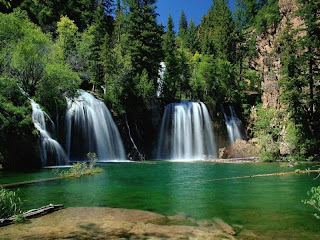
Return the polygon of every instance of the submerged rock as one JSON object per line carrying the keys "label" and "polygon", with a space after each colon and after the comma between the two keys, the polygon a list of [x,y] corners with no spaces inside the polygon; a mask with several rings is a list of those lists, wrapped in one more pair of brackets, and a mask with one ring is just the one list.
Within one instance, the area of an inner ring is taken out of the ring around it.
{"label": "submerged rock", "polygon": [[[104,208],[92,207],[94,208],[67,208],[39,218],[33,219],[27,224],[16,224],[0,228],[0,238],[11,239],[218,239],[229,239],[231,240],[236,239],[225,231],[232,233],[232,231],[226,227],[230,225],[224,223],[226,230],[220,230],[211,225],[205,226],[175,225],[169,225],[157,224],[157,219],[171,219],[163,215],[145,211],[124,209]],[[181,220],[182,214],[172,218]],[[187,221],[190,217],[182,217]]]}
{"label": "submerged rock", "polygon": [[262,239],[256,235],[251,231],[247,230],[245,230],[241,232],[238,237],[239,240],[257,240]]}
{"label": "submerged rock", "polygon": [[230,235],[236,235],[236,233],[234,229],[228,224],[221,219],[219,218],[215,218],[214,221],[222,231],[223,231]]}

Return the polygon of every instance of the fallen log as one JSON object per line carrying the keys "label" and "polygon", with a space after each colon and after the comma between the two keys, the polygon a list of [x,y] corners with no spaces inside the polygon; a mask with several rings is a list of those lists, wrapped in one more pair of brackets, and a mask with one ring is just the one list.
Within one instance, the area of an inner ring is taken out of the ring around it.
{"label": "fallen log", "polygon": [[245,163],[254,162],[258,162],[259,158],[260,157],[247,157],[243,158],[236,158],[220,159],[212,159],[208,160],[211,162],[224,163]]}
{"label": "fallen log", "polygon": [[320,170],[298,170],[300,171],[282,172],[275,173],[263,174],[249,175],[245,176],[241,176],[225,178],[211,179],[194,181],[190,182],[183,182],[171,183],[167,185],[179,185],[197,183],[212,182],[217,181],[221,181],[232,180],[250,178],[262,177],[275,176],[280,176],[292,174],[296,174],[315,173],[319,173],[320,176]]}
{"label": "fallen log", "polygon": [[[47,205],[37,209],[33,209],[25,212],[22,214],[25,219],[41,216],[47,214],[60,209],[64,207],[64,205],[60,204],[52,205],[54,204],[50,204],[48,205]],[[15,215],[5,219],[0,219],[0,227],[8,225],[14,223],[15,220],[17,216]]]}
{"label": "fallen log", "polygon": [[53,178],[48,178],[44,179],[32,180],[28,181],[20,182],[5,184],[1,184],[0,187],[6,188],[7,187],[14,187],[22,185],[35,183],[42,182],[51,181],[55,180],[62,179],[62,177],[55,177]]}

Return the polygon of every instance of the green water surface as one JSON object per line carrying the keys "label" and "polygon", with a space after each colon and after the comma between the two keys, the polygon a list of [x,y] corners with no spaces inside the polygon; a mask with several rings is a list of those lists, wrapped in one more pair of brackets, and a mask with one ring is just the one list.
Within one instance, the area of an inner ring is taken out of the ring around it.
{"label": "green water surface", "polygon": [[[251,178],[217,181],[209,181],[215,179],[269,173],[291,171],[295,169],[281,167],[277,164],[216,164],[205,162],[179,163],[168,162],[151,162],[147,163],[118,163],[98,164],[104,169],[104,173],[73,179],[61,179],[53,181],[36,183],[12,188],[15,190],[19,189],[18,194],[24,201],[24,209],[37,208],[50,203],[57,204],[63,204],[68,207],[92,206],[111,207],[146,210],[167,215],[174,215],[180,213],[185,213],[196,219],[212,219],[217,216],[230,224],[237,224],[260,235],[273,239],[320,239],[320,220],[315,219],[313,215],[315,211],[311,206],[302,204],[300,200],[308,198],[306,193],[311,187],[320,185],[319,179],[315,180],[317,173]],[[49,169],[43,169],[33,173],[0,172],[0,184],[54,177],[53,171]],[[303,169],[308,166],[299,165],[299,168]]]}

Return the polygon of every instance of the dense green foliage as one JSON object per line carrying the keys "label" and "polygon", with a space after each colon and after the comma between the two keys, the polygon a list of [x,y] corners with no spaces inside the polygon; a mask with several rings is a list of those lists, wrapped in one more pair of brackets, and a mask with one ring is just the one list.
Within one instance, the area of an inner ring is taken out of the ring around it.
{"label": "dense green foliage", "polygon": [[31,108],[30,104],[26,101],[26,97],[21,94],[20,90],[17,85],[17,81],[15,79],[5,78],[1,77],[0,80],[0,105],[1,113],[0,111],[1,139],[2,141],[8,136],[16,131],[16,135],[20,132],[24,132],[23,129],[28,128],[32,125],[31,117],[30,112],[31,114]]}
{"label": "dense green foliage", "polygon": [[[0,77],[0,154],[0,162],[2,162],[5,167],[12,167],[18,165],[22,167],[35,165],[22,160],[25,158],[32,158],[35,160],[39,159],[36,149],[35,143],[38,136],[33,131],[34,127],[31,118],[31,112],[32,112],[30,104],[27,98],[21,94],[20,90],[17,85],[17,80],[12,78]],[[16,148],[24,149],[28,147],[28,152],[12,150]]]}
{"label": "dense green foliage", "polygon": [[[284,143],[286,144],[285,148],[293,154],[297,154],[298,140],[298,133],[299,133],[297,128],[291,119],[288,119],[286,112],[272,108],[264,109],[260,103],[251,113],[253,118],[255,119],[253,129],[254,135],[258,140],[259,145],[262,147],[262,150],[260,158],[261,161],[274,161],[279,160],[281,156],[280,149],[280,145]],[[283,131],[287,131],[284,136]]]}
{"label": "dense green foliage", "polygon": [[21,208],[22,202],[21,200],[14,191],[7,190],[3,188],[0,188],[0,219],[7,218],[17,214],[21,213]]}
{"label": "dense green foliage", "polygon": [[15,215],[14,222],[15,223],[22,223],[26,222],[26,219],[22,213]]}
{"label": "dense green foliage", "polygon": [[[62,116],[65,108],[65,95],[73,96],[77,88],[92,90],[98,96],[104,99],[108,107],[122,125],[127,118],[130,126],[137,131],[132,132],[139,148],[152,143],[151,139],[156,139],[152,111],[157,95],[164,103],[184,99],[194,99],[206,102],[216,118],[222,120],[222,114],[219,114],[221,104],[228,103],[234,104],[243,114],[243,119],[249,117],[251,107],[259,104],[262,91],[261,84],[262,72],[254,66],[258,53],[256,47],[257,36],[263,36],[275,32],[281,19],[277,0],[237,0],[234,13],[229,9],[227,0],[214,0],[211,7],[198,26],[181,11],[178,32],[174,33],[174,24],[169,14],[166,27],[157,24],[156,0],[87,0],[47,1],[20,0],[22,1],[1,1],[0,26],[0,84],[4,87],[0,90],[1,152],[4,157],[8,134],[16,139],[21,135],[33,137],[27,98],[18,92],[17,84],[32,98],[36,100],[51,116]],[[271,109],[264,111],[263,107],[257,106],[257,121],[253,123],[254,136],[258,138],[268,160],[277,159],[281,155],[279,146],[284,140],[281,133],[285,133],[289,147],[294,155],[307,157],[317,155],[319,147],[320,109],[319,70],[319,1],[299,0],[301,5],[297,13],[306,23],[301,29],[292,30],[289,22],[284,34],[280,38],[276,52],[280,55],[282,66],[280,83],[282,95],[281,100],[289,109],[289,116],[279,110]],[[162,89],[159,89],[159,70],[161,61],[165,63]],[[14,99],[8,95],[8,91],[19,97]],[[122,134],[126,134],[122,127]]]}
{"label": "dense green foliage", "polygon": [[[80,83],[80,79],[77,73],[73,71],[71,66],[64,60],[64,49],[68,49],[69,45],[63,45],[60,36],[56,42],[53,42],[51,35],[43,33],[40,27],[31,22],[25,12],[16,9],[13,13],[7,14],[0,13],[0,39],[2,40],[0,44],[0,66],[1,70],[0,75],[0,83],[1,87],[0,94],[0,118],[1,126],[0,130],[1,142],[0,150],[5,161],[5,166],[17,165],[17,162],[23,162],[22,167],[29,164],[26,159],[35,159],[28,165],[33,166],[38,158],[36,141],[37,135],[34,131],[34,129],[31,119],[31,109],[29,101],[26,97],[34,98],[52,114],[64,112],[66,103],[64,96],[66,94],[73,96]],[[29,151],[18,153],[11,148],[19,148],[29,146]],[[25,97],[22,93],[19,87],[25,92]],[[63,35],[61,30],[58,35]],[[62,40],[67,43],[66,39]]]}
{"label": "dense green foliage", "polygon": [[236,22],[240,24],[238,25],[239,29],[243,29],[249,27],[253,27],[260,33],[266,31],[270,27],[275,28],[277,24],[281,19],[279,12],[278,0],[236,0]]}
{"label": "dense green foliage", "polygon": [[[279,159],[281,153],[279,145],[285,143],[291,154],[298,159],[306,159],[311,160],[319,154],[320,139],[317,135],[320,126],[319,121],[320,117],[319,112],[320,101],[319,96],[319,48],[320,44],[319,39],[319,33],[320,29],[319,20],[319,11],[320,1],[297,0],[300,9],[292,14],[298,16],[304,21],[305,25],[293,28],[292,23],[287,18],[286,27],[281,34],[274,51],[270,54],[279,54],[281,61],[281,77],[279,81],[281,89],[281,102],[284,107],[282,110],[276,109],[262,109],[258,107],[258,112],[255,124],[254,135],[261,141],[263,149],[262,159]],[[278,1],[271,0],[262,2],[245,0],[237,1],[238,9],[236,13],[236,24],[238,29],[244,29],[244,31],[240,31],[239,39],[245,42],[249,40],[246,30],[254,27],[255,34],[263,34],[267,31],[271,34],[276,31],[277,25],[281,19],[279,12]],[[239,72],[240,78],[245,75],[245,67],[249,65],[246,61],[252,58],[251,47],[245,44],[240,43],[239,53],[240,57]],[[258,128],[261,123],[265,123],[263,127]],[[273,125],[273,129],[269,128]],[[286,114],[285,109],[288,110]]]}
{"label": "dense green foliage", "polygon": [[168,97],[175,98],[177,94],[179,86],[179,73],[180,75],[179,66],[178,55],[175,37],[174,26],[173,21],[171,15],[169,15],[167,25],[167,31],[164,37],[164,42],[163,46],[165,57],[165,61],[166,67],[164,75],[163,94]]}
{"label": "dense green foliage", "polygon": [[302,4],[296,14],[302,18],[305,23],[305,27],[298,29],[292,29],[292,24],[287,21],[287,26],[281,39],[280,38],[281,59],[283,64],[282,71],[282,76],[280,83],[282,90],[282,101],[287,105],[290,116],[298,131],[297,138],[299,148],[297,154],[312,158],[319,153],[320,139],[318,133],[320,129],[320,107],[319,82],[320,78],[319,71],[320,40],[319,38],[320,32],[319,11],[320,1],[304,1],[298,1]]}
{"label": "dense green foliage", "polygon": [[[49,34],[44,34],[39,27],[29,21],[28,18],[24,12],[17,10],[10,14],[0,14],[1,24],[0,36],[3,40],[1,44],[1,76],[9,78],[16,79],[19,86],[31,97],[36,97],[43,106],[46,106],[52,114],[56,108],[56,104],[63,105],[64,100],[62,97],[65,92],[72,93],[78,87],[80,79],[76,73],[72,71],[71,66],[64,61],[63,52],[68,49],[68,44],[62,44],[63,41],[67,43],[66,36],[58,38],[57,44],[53,42]],[[58,34],[63,35],[61,29]]]}
{"label": "dense green foliage", "polygon": [[254,131],[255,137],[257,137],[261,146],[263,151],[261,155],[261,161],[271,161],[276,160],[279,156],[279,145],[281,126],[281,122],[283,119],[283,117],[278,115],[277,110],[273,109],[269,109],[267,110],[263,109],[261,105],[259,105],[256,110],[256,120],[254,123]]}
{"label": "dense green foliage", "polygon": [[255,23],[254,25],[256,29],[259,33],[264,32],[269,28],[275,29],[280,21],[281,19],[279,12],[278,0],[269,0],[261,9],[257,14],[255,18]]}

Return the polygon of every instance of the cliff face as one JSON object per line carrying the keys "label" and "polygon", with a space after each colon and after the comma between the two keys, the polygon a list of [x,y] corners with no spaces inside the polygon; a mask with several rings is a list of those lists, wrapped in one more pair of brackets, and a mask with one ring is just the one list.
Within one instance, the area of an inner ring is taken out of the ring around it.
{"label": "cliff face", "polygon": [[262,85],[262,102],[264,108],[273,107],[277,109],[284,109],[284,107],[280,101],[280,95],[281,93],[279,84],[281,65],[280,55],[276,50],[276,43],[286,27],[288,19],[292,24],[292,29],[298,29],[303,25],[303,21],[297,16],[296,17],[295,11],[299,8],[295,0],[279,0],[279,6],[280,14],[282,19],[276,28],[270,28],[267,32],[257,36],[256,42],[256,46],[258,55],[255,61],[255,65],[258,70],[262,70],[263,74]]}
{"label": "cliff face", "polygon": [[254,65],[257,71],[262,71],[263,75],[261,87],[262,87],[262,100],[263,108],[273,108],[284,111],[283,112],[280,129],[281,128],[279,139],[279,150],[281,155],[286,155],[291,153],[290,144],[286,141],[287,135],[286,123],[288,119],[288,114],[285,114],[286,106],[280,101],[281,91],[279,83],[281,68],[282,66],[280,52],[278,48],[278,44],[279,39],[283,34],[289,20],[292,25],[292,29],[297,29],[302,27],[304,23],[301,18],[294,13],[299,9],[296,0],[279,0],[279,9],[281,17],[281,20],[277,27],[272,27],[267,30],[267,32],[257,36],[256,41],[257,57],[254,61]]}

